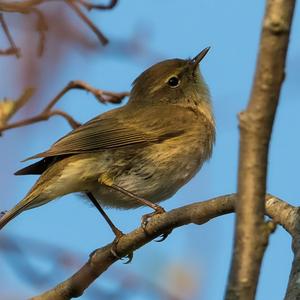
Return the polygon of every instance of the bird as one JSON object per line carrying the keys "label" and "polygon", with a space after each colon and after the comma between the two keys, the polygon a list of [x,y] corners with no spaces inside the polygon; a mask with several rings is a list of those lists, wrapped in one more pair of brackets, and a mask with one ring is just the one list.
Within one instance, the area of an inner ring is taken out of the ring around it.
{"label": "bird", "polygon": [[[15,175],[41,175],[23,199],[0,218],[0,229],[22,212],[38,207],[67,194],[79,192],[85,194],[105,217],[102,207],[109,207],[127,210],[145,205],[154,209],[153,214],[165,212],[158,203],[171,197],[199,171],[205,161],[211,157],[215,138],[215,122],[209,90],[200,71],[199,64],[209,51],[209,47],[204,49],[193,58],[183,59],[169,59],[155,64],[143,72],[134,80],[128,102],[122,106],[99,115],[65,135],[51,146],[48,150],[27,158],[40,160],[16,172]],[[119,230],[113,230],[117,236]]]}

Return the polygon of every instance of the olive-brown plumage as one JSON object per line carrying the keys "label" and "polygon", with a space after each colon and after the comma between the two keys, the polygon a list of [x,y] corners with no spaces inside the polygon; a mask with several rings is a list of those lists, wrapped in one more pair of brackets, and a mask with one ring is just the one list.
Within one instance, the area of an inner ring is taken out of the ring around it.
{"label": "olive-brown plumage", "polygon": [[87,192],[92,193],[101,205],[126,209],[141,206],[140,202],[113,189],[102,183],[107,181],[151,202],[156,203],[171,197],[179,188],[192,178],[211,155],[215,136],[215,126],[208,89],[199,71],[198,65],[209,49],[204,49],[193,59],[184,60],[180,59],[166,60],[151,67],[140,75],[134,82],[128,103],[124,106],[110,111],[98,116],[74,130],[53,144],[51,148],[30,158],[41,158],[43,159],[17,172],[16,175],[37,174],[42,174],[26,196],[11,210],[0,219],[0,229],[17,215],[25,210],[39,206],[65,194],[76,192]]}

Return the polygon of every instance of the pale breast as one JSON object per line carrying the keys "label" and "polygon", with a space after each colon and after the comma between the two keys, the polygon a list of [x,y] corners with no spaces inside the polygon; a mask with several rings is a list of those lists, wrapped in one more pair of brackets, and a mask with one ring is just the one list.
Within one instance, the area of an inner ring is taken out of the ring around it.
{"label": "pale breast", "polygon": [[[210,132],[201,132],[199,128],[195,128],[179,137],[167,140],[161,143],[152,145],[136,151],[131,156],[128,150],[125,156],[121,160],[122,151],[117,151],[115,156],[118,156],[109,172],[115,183],[125,189],[137,195],[153,202],[157,202],[162,201],[172,196],[181,187],[193,177],[201,167],[205,160],[210,157],[213,141]],[[109,188],[99,186],[95,192],[101,203],[107,206],[125,208],[139,207],[140,203]]]}

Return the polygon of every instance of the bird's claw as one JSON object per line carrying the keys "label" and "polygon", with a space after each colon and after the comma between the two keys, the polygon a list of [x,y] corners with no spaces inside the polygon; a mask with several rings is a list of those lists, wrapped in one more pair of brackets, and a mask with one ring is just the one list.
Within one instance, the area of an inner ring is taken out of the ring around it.
{"label": "bird's claw", "polygon": [[172,229],[169,230],[158,237],[159,238],[154,241],[156,242],[161,242],[165,240],[169,235],[172,231]]}
{"label": "bird's claw", "polygon": [[[147,214],[143,215],[142,217],[141,226],[146,235],[150,236],[151,234],[147,231],[146,227],[149,221],[153,216],[165,213],[165,209],[160,206],[157,206],[154,212]],[[164,241],[171,232],[173,230],[169,230],[168,232],[162,234],[156,242],[160,242]]]}
{"label": "bird's claw", "polygon": [[149,221],[153,216],[165,213],[164,207],[163,209],[161,206],[157,206],[157,207],[154,212],[147,214],[143,215],[141,219],[141,225],[144,230],[145,230],[147,225]]}
{"label": "bird's claw", "polygon": [[0,214],[0,219],[8,212],[6,211],[1,211]]}
{"label": "bird's claw", "polygon": [[120,239],[124,234],[121,232],[119,233],[122,233],[117,236],[116,237],[112,243],[112,245],[110,251],[113,256],[118,259],[121,260],[127,259],[128,260],[124,262],[124,264],[128,264],[132,261],[133,257],[133,252],[130,253],[123,257],[118,254],[117,249],[117,245]]}

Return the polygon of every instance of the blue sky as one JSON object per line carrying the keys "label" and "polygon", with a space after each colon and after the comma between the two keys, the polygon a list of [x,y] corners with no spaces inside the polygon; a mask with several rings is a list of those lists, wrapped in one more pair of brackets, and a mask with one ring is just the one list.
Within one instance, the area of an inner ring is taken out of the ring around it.
{"label": "blue sky", "polygon": [[[146,68],[157,61],[168,58],[190,58],[209,45],[211,49],[200,67],[211,91],[217,125],[217,140],[212,158],[195,177],[171,199],[162,204],[168,210],[189,203],[236,191],[238,148],[238,113],[245,108],[251,87],[264,8],[264,1],[202,1],[192,0],[183,2],[178,0],[150,1],[133,0],[129,2],[122,1],[113,11],[91,13],[93,20],[112,41],[104,50],[100,45],[87,54],[79,44],[53,46],[50,27],[48,47],[39,62],[40,68],[35,84],[40,83],[43,87],[38,90],[33,104],[24,112],[19,114],[20,118],[37,112],[70,80],[81,79],[96,87],[116,91],[129,90],[131,82]],[[115,264],[110,271],[97,281],[97,287],[111,291],[120,289],[114,274],[133,274],[141,280],[167,291],[186,291],[182,299],[222,299],[224,292],[231,257],[234,215],[219,218],[201,226],[191,225],[176,230],[162,243],[151,243],[135,253],[133,262],[129,265]],[[70,195],[48,205],[25,213],[9,224],[1,234],[12,235],[38,240],[78,253],[83,261],[91,251],[111,241],[113,237],[108,227],[95,210],[76,195]],[[294,21],[287,63],[287,75],[284,83],[272,138],[269,161],[268,191],[296,206],[299,195],[298,182],[300,165],[298,154],[300,149],[299,132],[299,90],[300,46],[296,38],[300,33],[300,13],[297,7]],[[20,200],[35,181],[35,177],[14,177],[13,172],[24,165],[19,162],[26,157],[46,149],[58,138],[68,132],[69,128],[62,119],[55,118],[46,123],[9,131],[0,140],[1,153],[0,164],[1,193],[0,208],[7,209]],[[279,228],[272,236],[264,261],[257,300],[271,299],[278,300],[283,298],[292,258],[290,238],[283,229]],[[104,111],[111,109],[112,105],[99,105],[92,96],[80,91],[72,91],[57,106],[70,113],[82,122]],[[0,73],[7,78],[0,81],[1,96],[16,97],[21,93],[23,87],[31,83],[25,80],[19,85],[15,85],[21,69],[26,63],[25,59],[1,58]],[[8,262],[7,255],[0,253],[0,289],[10,295],[17,285],[19,291],[27,296],[34,295],[47,287],[33,287],[18,275]],[[145,208],[129,211],[107,210],[113,221],[126,233],[139,225],[140,217],[149,210]],[[79,22],[77,18],[72,18],[74,30],[87,37],[92,45],[97,44],[94,35]],[[131,52],[125,41],[137,36],[145,51],[141,54]],[[17,16],[7,16],[17,41],[22,39],[21,23],[17,22]],[[126,299],[150,299],[154,295],[145,291],[129,292]],[[53,52],[58,57],[56,65],[43,67],[44,62],[53,58]],[[68,272],[58,275],[56,283],[72,273]],[[69,50],[68,55],[59,58],[59,51]],[[80,299],[91,299],[89,291]],[[38,265],[47,269],[43,262],[37,261]],[[34,46],[26,52],[34,52]],[[27,64],[35,63],[35,57]],[[25,26],[30,31],[30,24]],[[183,286],[176,286],[179,281]]]}

